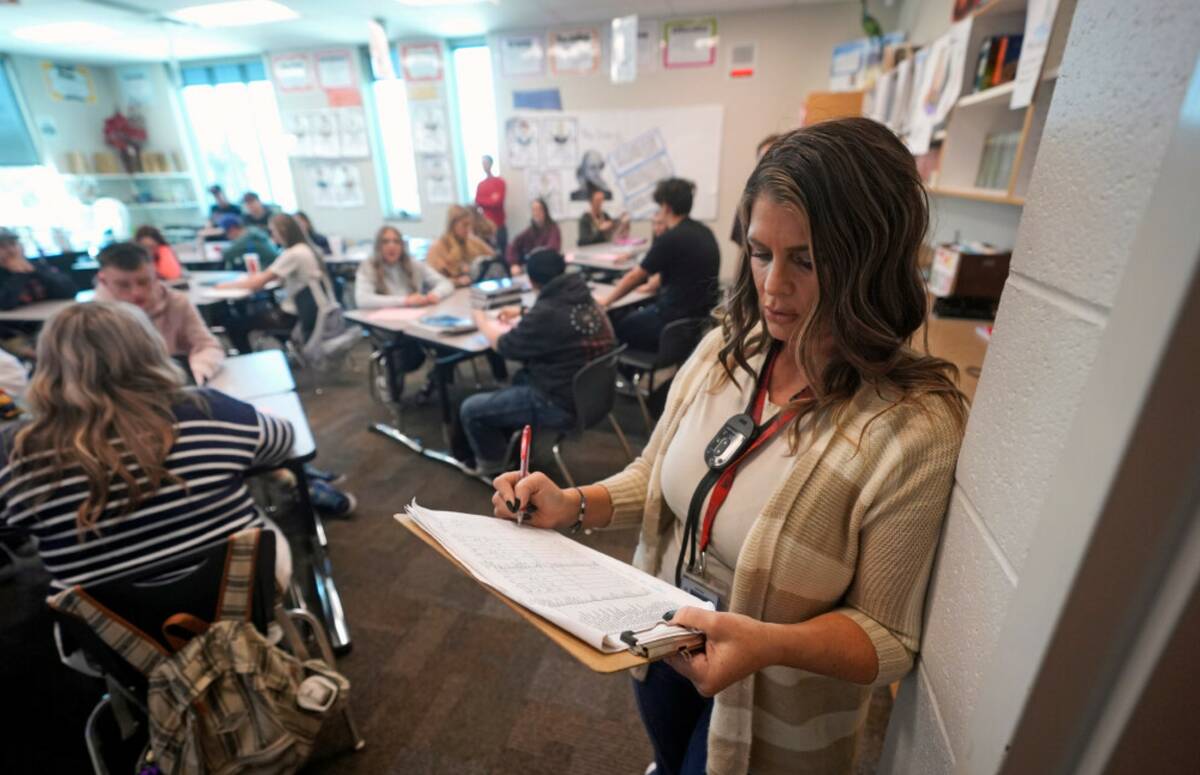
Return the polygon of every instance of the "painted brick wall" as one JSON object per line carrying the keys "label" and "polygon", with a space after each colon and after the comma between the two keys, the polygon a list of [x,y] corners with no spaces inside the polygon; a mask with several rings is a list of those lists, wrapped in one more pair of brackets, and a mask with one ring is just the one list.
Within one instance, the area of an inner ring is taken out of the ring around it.
{"label": "painted brick wall", "polygon": [[1038,520],[1054,518],[1040,513],[1043,499],[1087,379],[1141,218],[1158,174],[1168,137],[1200,50],[1200,3],[1191,0],[1133,3],[1123,0],[1079,0],[1017,239],[1012,272],[1003,297],[958,467],[957,483],[931,587],[924,644],[917,670],[905,680],[894,711],[880,772],[898,775],[965,772],[967,734],[983,674],[987,671]]}

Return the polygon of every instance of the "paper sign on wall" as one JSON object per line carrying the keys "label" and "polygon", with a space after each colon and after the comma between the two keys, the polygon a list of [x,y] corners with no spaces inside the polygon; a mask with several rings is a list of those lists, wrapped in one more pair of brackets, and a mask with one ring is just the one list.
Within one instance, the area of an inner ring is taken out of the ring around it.
{"label": "paper sign on wall", "polygon": [[552,31],[548,34],[549,43],[548,48],[551,71],[556,74],[591,74],[599,69],[601,51],[599,32],[594,27],[568,30]]}
{"label": "paper sign on wall", "polygon": [[970,17],[952,25],[949,31],[924,50],[927,54],[918,80],[914,81],[910,116],[908,146],[913,155],[925,154],[929,149],[933,128],[945,120],[958,98],[964,81],[964,70],[972,20]]}
{"label": "paper sign on wall", "polygon": [[443,77],[443,68],[441,44],[435,41],[426,43],[402,44],[400,53],[405,81],[441,81]]}
{"label": "paper sign on wall", "polygon": [[752,78],[757,66],[757,44],[753,42],[733,44],[729,48],[728,74],[730,78],[737,79]]}
{"label": "paper sign on wall", "polygon": [[420,176],[423,181],[426,202],[433,204],[447,204],[455,202],[455,188],[452,168],[448,159],[445,154],[423,154],[419,156],[420,166]]}
{"label": "paper sign on wall", "polygon": [[498,44],[501,73],[506,77],[538,76],[543,74],[545,67],[545,52],[542,35],[538,34],[501,35]]}
{"label": "paper sign on wall", "polygon": [[120,96],[120,105],[122,110],[128,113],[137,112],[149,105],[153,99],[153,88],[150,71],[145,67],[141,66],[119,67],[116,72]]}
{"label": "paper sign on wall", "polygon": [[1058,6],[1058,0],[1030,0],[1027,10],[1025,32],[1009,107],[1015,109],[1027,107],[1030,103],[1042,70],[1050,35],[1053,28]]}
{"label": "paper sign on wall", "polygon": [[448,139],[449,135],[445,113],[440,103],[425,103],[413,105],[411,110],[414,150],[419,153],[441,153],[447,151],[449,147]]}
{"label": "paper sign on wall", "polygon": [[276,86],[283,92],[298,92],[309,91],[313,86],[312,59],[308,53],[298,53],[294,54],[279,54],[271,56],[271,65],[273,78]]}
{"label": "paper sign on wall", "polygon": [[348,50],[320,51],[314,55],[318,82],[323,89],[348,89],[357,86],[357,80],[354,73],[352,52]]}
{"label": "paper sign on wall", "polygon": [[507,119],[505,127],[506,148],[505,165],[518,169],[537,166],[539,150],[538,139],[538,122],[525,117],[512,117]]}
{"label": "paper sign on wall", "polygon": [[311,199],[318,207],[331,208],[353,208],[362,207],[365,203],[365,196],[363,191],[360,171],[353,163],[320,163],[309,166],[307,173]]}
{"label": "paper sign on wall", "polygon": [[94,88],[89,68],[85,66],[65,65],[59,65],[49,62],[43,62],[42,66],[49,94],[55,101],[64,101],[94,103],[96,99]]}
{"label": "paper sign on wall", "polygon": [[717,21],[715,17],[707,17],[702,19],[669,21],[664,24],[664,41],[663,62],[665,67],[672,68],[707,67],[715,64],[717,55]]}
{"label": "paper sign on wall", "polygon": [[656,21],[639,20],[637,45],[638,51],[638,72],[643,73],[655,71],[660,65],[662,53],[662,40],[659,33],[659,27]]}
{"label": "paper sign on wall", "polygon": [[614,18],[611,23],[610,72],[610,78],[613,83],[627,83],[636,80],[638,60],[638,19],[637,14]]}

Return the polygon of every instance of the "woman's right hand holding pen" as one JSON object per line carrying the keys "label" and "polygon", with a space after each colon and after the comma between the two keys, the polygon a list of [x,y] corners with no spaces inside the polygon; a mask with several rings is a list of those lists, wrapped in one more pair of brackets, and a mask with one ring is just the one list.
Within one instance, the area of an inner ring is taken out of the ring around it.
{"label": "woman's right hand holding pen", "polygon": [[525,511],[525,523],[538,527],[554,529],[563,529],[571,526],[577,518],[579,509],[579,495],[574,489],[562,490],[544,473],[538,472],[522,477],[518,470],[499,475],[493,482],[495,489],[492,499],[494,514],[500,518],[517,521],[517,512]]}

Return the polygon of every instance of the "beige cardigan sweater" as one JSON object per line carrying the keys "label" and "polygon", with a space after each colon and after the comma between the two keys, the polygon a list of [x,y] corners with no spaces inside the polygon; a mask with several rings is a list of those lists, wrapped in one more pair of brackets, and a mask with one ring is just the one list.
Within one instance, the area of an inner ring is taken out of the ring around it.
{"label": "beige cardigan sweater", "polygon": [[[875,646],[880,667],[874,685],[891,683],[909,671],[919,644],[926,586],[952,484],[962,431],[939,399],[897,406],[874,421],[858,446],[857,439],[866,422],[890,404],[866,387],[853,400],[838,433],[827,418],[816,418],[806,429],[796,455],[749,532],[736,563],[729,610],[769,622],[797,623],[834,610],[860,624]],[[708,772],[720,775],[739,773],[842,773],[852,771],[857,736],[865,721],[871,688],[774,665],[728,687],[717,695],[709,732]],[[694,399],[722,371],[718,358],[720,331],[711,332],[676,376],[663,415],[642,455],[622,472],[602,482],[612,496],[614,515],[610,527],[642,526],[634,565],[656,575],[664,558],[666,534],[675,519],[661,497],[662,456]]]}

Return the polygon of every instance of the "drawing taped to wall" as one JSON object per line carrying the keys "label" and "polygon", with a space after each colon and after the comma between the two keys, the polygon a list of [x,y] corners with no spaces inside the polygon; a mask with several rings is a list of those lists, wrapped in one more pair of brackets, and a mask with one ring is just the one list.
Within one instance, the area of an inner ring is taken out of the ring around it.
{"label": "drawing taped to wall", "polygon": [[513,117],[506,121],[505,135],[506,139],[506,164],[515,169],[520,169],[538,166],[539,153],[538,134],[538,122],[522,117]]}
{"label": "drawing taped to wall", "polygon": [[414,131],[414,148],[417,153],[444,153],[448,148],[448,133],[445,112],[440,103],[424,103],[412,105],[412,120]]}
{"label": "drawing taped to wall", "polygon": [[[587,210],[589,190],[601,189],[616,210],[626,210],[638,218],[648,217],[655,210],[650,196],[657,181],[680,173],[695,183],[697,188],[692,215],[697,218],[710,220],[716,218],[723,109],[721,105],[702,105],[683,108],[612,111],[585,111],[554,114],[552,119],[544,112],[521,112],[514,117],[538,123],[539,134],[546,134],[548,125],[574,126],[575,153],[565,166],[547,164],[548,159],[556,162],[567,161],[564,142],[551,153],[542,153],[538,167],[526,167],[525,182],[529,199],[540,193],[551,203],[555,217],[576,217]],[[549,147],[545,137],[538,138],[542,149]],[[563,206],[552,203],[560,196]]]}
{"label": "drawing taped to wall", "polygon": [[545,167],[570,167],[576,164],[579,158],[578,147],[578,123],[576,119],[567,117],[557,117],[541,121],[540,139],[540,166]]}
{"label": "drawing taped to wall", "polygon": [[426,202],[432,204],[449,204],[455,201],[453,172],[449,159],[445,154],[430,153],[420,155],[420,176],[424,183],[424,189]]}

